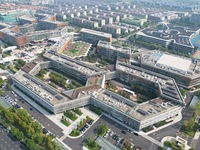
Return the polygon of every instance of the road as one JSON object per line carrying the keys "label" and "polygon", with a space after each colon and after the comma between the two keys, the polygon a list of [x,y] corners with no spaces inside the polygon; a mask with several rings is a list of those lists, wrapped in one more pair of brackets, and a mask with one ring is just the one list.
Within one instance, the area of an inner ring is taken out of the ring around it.
{"label": "road", "polygon": [[[52,133],[56,136],[59,137],[63,136],[62,135],[62,132],[63,130],[53,122],[49,119],[43,114],[36,109],[35,108],[34,110],[33,106],[26,102],[23,98],[18,96],[16,97],[9,91],[8,91],[5,89],[4,89],[6,94],[13,99],[17,99],[18,100],[17,103],[19,105],[23,108],[27,110],[30,115],[31,115],[40,123]],[[29,109],[32,108],[33,108],[32,110]],[[23,104],[22,102],[23,100]]]}
{"label": "road", "polygon": [[6,131],[6,129],[1,126],[0,127],[0,150],[26,150],[28,149],[24,146],[23,146],[21,142],[20,142],[16,139],[9,133]]}
{"label": "road", "polygon": [[122,134],[121,132],[122,130],[126,130],[126,128],[122,126],[110,119],[104,116],[102,116],[99,120],[94,123],[84,134],[83,136],[77,139],[72,139],[67,137],[63,142],[67,144],[67,145],[73,149],[82,149],[83,143],[87,138],[91,137],[95,139],[96,139],[97,135],[96,134],[96,127],[101,124],[106,124],[111,130],[125,139],[128,139],[137,146],[141,147],[144,150],[155,150],[156,145],[151,143],[149,140],[147,140],[141,136],[137,136],[132,133],[128,133],[127,131],[126,135]]}
{"label": "road", "polygon": [[[161,139],[167,136],[171,136],[176,137],[177,135],[177,133],[180,129],[184,121],[185,120],[189,120],[193,114],[193,110],[192,110],[188,108],[184,108],[182,111],[182,116],[183,116],[181,121],[165,128],[155,132],[149,135],[151,137],[159,141],[163,140]],[[191,137],[182,137],[189,142],[188,143],[189,145],[192,139]]]}

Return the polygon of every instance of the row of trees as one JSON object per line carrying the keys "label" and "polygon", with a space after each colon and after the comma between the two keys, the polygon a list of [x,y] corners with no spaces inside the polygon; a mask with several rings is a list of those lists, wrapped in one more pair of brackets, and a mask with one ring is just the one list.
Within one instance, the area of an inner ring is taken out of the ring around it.
{"label": "row of trees", "polygon": [[11,134],[17,138],[19,140],[25,141],[24,142],[25,144],[28,149],[33,150],[60,150],[60,148],[53,140],[52,142],[52,137],[49,136],[42,133],[42,128],[40,124],[32,119],[32,117],[23,109],[13,109],[15,108],[6,109],[1,106],[0,107],[0,117],[2,122],[1,122],[7,129],[11,128],[10,129]]}
{"label": "row of trees", "polygon": [[136,93],[137,91],[137,99],[138,103],[141,103],[150,99],[152,99],[156,97],[156,94],[149,90],[148,88],[137,83],[133,83],[135,82],[131,83],[131,90],[135,91]]}
{"label": "row of trees", "polygon": [[52,71],[49,75],[50,78],[53,83],[54,81],[54,83],[59,85],[63,87],[66,87],[66,79],[63,77],[53,72]]}
{"label": "row of trees", "polygon": [[44,75],[49,71],[45,69],[41,69],[43,70],[38,71],[40,72],[35,76],[42,80],[44,80]]}
{"label": "row of trees", "polygon": [[198,102],[194,109],[194,111],[193,115],[189,120],[185,120],[183,125],[181,129],[182,131],[188,135],[193,137],[195,133],[197,130],[197,129],[200,130],[200,126],[199,124],[195,122],[196,118],[198,115],[200,108],[200,102]]}

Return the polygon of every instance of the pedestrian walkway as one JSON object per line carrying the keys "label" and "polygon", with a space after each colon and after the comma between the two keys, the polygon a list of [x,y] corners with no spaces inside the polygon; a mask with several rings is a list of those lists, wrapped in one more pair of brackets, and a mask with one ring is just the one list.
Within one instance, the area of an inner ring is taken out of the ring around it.
{"label": "pedestrian walkway", "polygon": [[198,130],[195,134],[195,135],[190,144],[191,147],[195,148],[197,143],[200,136],[200,132]]}
{"label": "pedestrian walkway", "polygon": [[90,108],[87,107],[82,107],[84,108],[79,108],[84,115],[87,116],[88,116],[94,120],[95,120],[100,116],[88,109]]}
{"label": "pedestrian walkway", "polygon": [[70,136],[69,135],[72,131],[73,130],[77,128],[77,127],[84,118],[85,120],[86,116],[83,114],[71,124],[69,125],[71,126],[68,126],[67,130],[64,131],[64,133],[66,136]]}

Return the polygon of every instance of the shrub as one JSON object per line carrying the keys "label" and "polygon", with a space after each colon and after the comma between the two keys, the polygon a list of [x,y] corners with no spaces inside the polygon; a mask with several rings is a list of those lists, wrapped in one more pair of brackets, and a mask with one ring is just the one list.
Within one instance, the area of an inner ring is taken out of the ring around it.
{"label": "shrub", "polygon": [[165,141],[164,144],[166,146],[172,148],[172,143],[169,141]]}

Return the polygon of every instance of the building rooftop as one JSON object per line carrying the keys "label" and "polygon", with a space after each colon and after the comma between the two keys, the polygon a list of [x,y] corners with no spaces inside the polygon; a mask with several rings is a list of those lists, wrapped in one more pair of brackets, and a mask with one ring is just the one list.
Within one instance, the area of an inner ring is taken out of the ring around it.
{"label": "building rooftop", "polygon": [[82,28],[80,32],[86,32],[84,33],[94,34],[100,36],[107,37],[108,38],[112,37],[112,35],[107,33],[97,31],[88,29]]}
{"label": "building rooftop", "polygon": [[91,95],[96,99],[101,101],[111,107],[113,107],[119,111],[129,116],[138,120],[143,120],[148,119],[148,118],[153,116],[158,115],[171,109],[173,109],[179,107],[180,105],[174,103],[174,102],[163,99],[159,97],[155,99],[150,100],[147,102],[140,104],[138,104],[125,98],[110,91],[103,89],[99,89],[95,91],[90,91]]}
{"label": "building rooftop", "polygon": [[17,32],[15,32],[8,28],[5,28],[0,31],[6,34],[10,35],[17,38],[20,37],[24,36],[24,34]]}
{"label": "building rooftop", "polygon": [[158,28],[154,30],[147,28],[143,30],[142,31],[137,33],[138,34],[149,36],[154,38],[161,39],[167,41],[174,41],[174,43],[176,43],[187,46],[192,47],[194,47],[191,42],[191,36],[199,29],[195,28],[192,28],[180,26],[178,26],[171,24],[162,24],[162,27]]}
{"label": "building rooftop", "polygon": [[175,74],[177,74],[185,76],[192,78],[194,77],[200,76],[200,62],[197,60],[189,58],[179,56],[170,54],[169,53],[165,54],[158,51],[147,51],[149,52],[145,52],[141,53],[140,58],[142,60],[141,63],[143,66],[144,64],[146,65],[161,69],[166,70]]}
{"label": "building rooftop", "polygon": [[158,60],[156,64],[156,65],[160,66],[164,66],[169,67],[176,70],[184,73],[187,72],[192,62],[191,60],[185,59],[178,57],[170,55],[164,54],[163,54]]}
{"label": "building rooftop", "polygon": [[50,86],[45,83],[37,78],[27,73],[22,70],[20,70],[14,75],[14,79],[15,78],[22,84],[32,92],[37,94],[38,96],[43,98],[46,102],[52,105],[56,105],[57,104],[62,103],[69,100],[69,99],[61,94]]}
{"label": "building rooftop", "polygon": [[160,91],[160,96],[165,98],[169,100],[169,101],[173,101],[177,102],[181,104],[185,104],[185,103],[179,90],[174,79],[170,78],[165,76],[148,70],[132,65],[126,64],[127,63],[118,62],[116,66],[116,70],[120,72],[120,71],[126,73],[124,74],[129,74],[129,76],[131,76],[137,79],[142,82],[145,82],[152,85],[152,84],[156,85],[154,86],[159,88],[157,89],[155,89]]}
{"label": "building rooftop", "polygon": [[98,48],[98,46],[103,47],[114,50],[115,51],[117,51],[125,53],[130,53],[131,48],[127,47],[124,47],[112,44],[109,42],[103,41],[99,41],[97,46]]}
{"label": "building rooftop", "polygon": [[35,18],[31,16],[20,16],[19,19],[22,19],[30,21],[36,21],[36,18]]}

